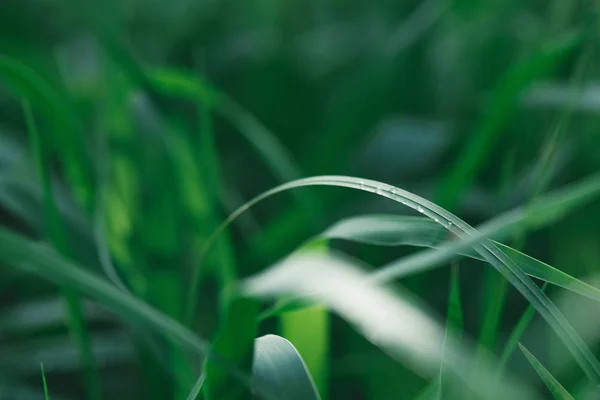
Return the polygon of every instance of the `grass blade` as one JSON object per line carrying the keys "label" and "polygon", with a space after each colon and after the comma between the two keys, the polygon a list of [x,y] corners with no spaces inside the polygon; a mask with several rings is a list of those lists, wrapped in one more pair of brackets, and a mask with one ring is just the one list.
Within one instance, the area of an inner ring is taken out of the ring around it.
{"label": "grass blade", "polygon": [[452,387],[447,380],[445,375],[447,374],[445,362],[446,356],[446,341],[451,339],[452,332],[458,341],[462,335],[463,325],[463,317],[460,296],[460,289],[458,264],[456,263],[451,266],[451,275],[449,287],[448,306],[442,353],[442,358],[439,375],[439,380],[438,387],[440,399],[451,398],[454,389]]}
{"label": "grass blade", "polygon": [[284,400],[321,400],[306,366],[300,354],[288,340],[276,335],[267,335],[255,340],[254,361],[252,370],[253,380],[253,387],[269,395],[270,398]]}
{"label": "grass blade", "polygon": [[[237,298],[228,302],[224,320],[220,326],[218,335],[212,347],[214,352],[227,359],[229,363],[235,365],[242,371],[250,371],[252,363],[253,346],[257,330],[256,318],[258,306],[253,299]],[[214,363],[211,359],[207,359],[204,369],[205,379],[203,390],[206,400],[229,400],[249,398],[249,394],[246,387],[232,380],[228,370],[221,365]]]}
{"label": "grass blade", "polygon": [[[69,254],[69,247],[58,208],[55,202],[52,184],[52,177],[50,168],[50,152],[43,144],[29,103],[25,101],[23,106],[27,128],[29,135],[32,149],[33,157],[36,162],[43,189],[43,196],[45,231],[55,248],[64,255]],[[91,348],[92,347],[83,312],[81,299],[77,294],[65,289],[63,295],[68,313],[68,320],[70,331],[79,348],[80,356],[84,371],[85,385],[89,399],[96,400],[101,400],[101,390],[100,379],[94,357]]]}
{"label": "grass blade", "polygon": [[[323,399],[327,399],[327,392],[330,330],[329,311],[322,305],[317,304],[312,306],[286,312],[280,314],[280,329],[282,336],[294,346],[305,362],[308,370],[314,381],[317,389]],[[328,244],[324,240],[307,247],[300,251],[323,252],[325,255],[328,251]]]}
{"label": "grass blade", "polygon": [[228,362],[211,350],[209,344],[175,320],[120,290],[114,286],[82,268],[77,266],[66,260],[50,247],[33,242],[0,226],[0,260],[8,265],[23,271],[29,272],[61,286],[73,288],[98,302],[116,314],[129,323],[154,331],[166,338],[197,354],[206,356],[228,369],[229,373],[238,380],[250,387],[251,381],[250,376]]}
{"label": "grass blade", "polygon": [[[516,348],[521,338],[532,319],[535,313],[535,309],[530,305],[529,305],[519,320],[515,328],[511,333],[509,338],[501,355],[498,368],[499,373],[502,373],[510,357]],[[549,283],[545,283],[541,290],[545,291]]]}
{"label": "grass blade", "polygon": [[555,399],[560,400],[575,400],[566,390],[550,373],[535,357],[532,353],[531,353],[520,343],[518,345],[520,349],[553,395]]}
{"label": "grass blade", "polygon": [[198,397],[202,389],[205,380],[205,376],[203,372],[195,382],[191,390],[186,399],[187,400],[196,400]]}
{"label": "grass blade", "polygon": [[[363,336],[394,358],[398,359],[418,374],[426,376],[439,372],[439,365],[442,356],[443,328],[405,296],[401,296],[369,280],[358,264],[347,259],[332,255],[300,253],[287,258],[274,266],[242,282],[242,291],[248,295],[267,298],[289,295],[307,296],[313,300],[327,305],[331,310],[354,325]],[[447,365],[478,394],[485,398],[503,398],[508,395],[517,398],[537,398],[534,394],[509,379],[499,392],[493,393],[487,389],[494,378],[491,369],[480,368],[475,379],[471,373],[466,350],[459,346],[456,340],[448,338],[446,342],[446,356]]]}
{"label": "grass blade", "polygon": [[43,385],[44,394],[45,400],[50,400],[50,398],[46,380],[46,376],[45,378],[43,363],[40,363],[41,372]]}
{"label": "grass blade", "polygon": [[[207,244],[207,250],[221,232],[242,213],[254,204],[277,193],[304,186],[332,186],[345,187],[375,193],[414,209],[427,216],[443,226],[461,239],[474,240],[474,249],[499,271],[537,310],[557,334],[591,381],[600,384],[600,364],[582,339],[554,304],[525,273],[492,242],[484,237],[476,230],[446,210],[414,194],[377,181],[341,176],[319,176],[286,183],[263,193],[241,207],[228,218],[213,235]],[[539,223],[543,216],[539,211],[554,207],[564,212],[566,204],[557,204],[549,200],[528,215],[516,215],[524,220],[531,218],[533,223]],[[376,273],[372,280],[380,282],[394,278],[395,268],[390,268]],[[579,197],[573,198],[573,193],[568,193],[569,199],[577,203],[583,200]],[[501,226],[508,222],[503,220]],[[594,180],[594,186],[599,183]]]}
{"label": "grass blade", "polygon": [[[318,238],[338,239],[373,245],[390,246],[408,245],[450,250],[457,249],[458,254],[485,261],[483,257],[470,249],[458,249],[456,245],[448,246],[443,244],[447,236],[447,231],[442,226],[424,217],[409,217],[394,215],[364,215],[356,217],[351,217],[338,222],[321,234]],[[492,241],[499,248],[526,274],[561,287],[600,302],[600,290],[553,267],[498,242]],[[411,265],[410,273],[416,272],[415,263],[401,260],[402,265]],[[434,254],[440,253],[435,251],[420,253],[419,258],[423,258],[423,253]],[[398,276],[406,276],[398,270]],[[409,257],[409,261],[415,258]],[[458,246],[462,246],[459,241]],[[383,268],[392,268],[393,266]]]}

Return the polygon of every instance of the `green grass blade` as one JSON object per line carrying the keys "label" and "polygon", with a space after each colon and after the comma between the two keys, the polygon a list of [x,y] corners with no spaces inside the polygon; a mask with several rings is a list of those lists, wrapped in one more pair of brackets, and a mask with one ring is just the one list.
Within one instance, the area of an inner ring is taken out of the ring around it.
{"label": "green grass blade", "polygon": [[326,398],[328,373],[327,373],[329,349],[329,314],[327,309],[321,305],[316,305],[298,310],[290,311],[281,314],[281,332],[284,337],[291,342],[303,359],[315,383],[318,392],[322,394],[322,398]]}
{"label": "green grass blade", "polygon": [[200,394],[201,391],[205,380],[205,376],[203,372],[195,382],[191,390],[186,399],[187,400],[196,400]]}
{"label": "green grass blade", "polygon": [[44,394],[45,400],[50,400],[50,398],[47,383],[44,371],[43,363],[40,363],[41,372],[43,385]]}
{"label": "green grass blade", "polygon": [[[302,357],[322,399],[327,399],[327,393],[329,352],[330,328],[329,313],[325,306],[319,304],[288,311],[280,314],[280,334],[291,343]],[[328,245],[326,241],[321,241],[301,250],[302,251],[322,252],[326,254],[328,250]]]}
{"label": "green grass blade", "polygon": [[[443,328],[411,300],[404,291],[397,290],[393,292],[368,279],[366,274],[356,262],[334,255],[303,253],[289,257],[270,268],[242,282],[241,288],[245,294],[263,298],[270,298],[290,295],[307,296],[316,302],[327,305],[329,309],[351,323],[368,340],[417,373],[426,376],[439,371],[444,335]],[[488,390],[494,376],[490,367],[483,367],[473,376],[470,366],[468,351],[459,345],[454,338],[446,338],[446,363],[453,373],[465,382],[481,397],[499,399],[506,395],[517,398],[536,398],[535,394],[508,378],[497,393]]]}
{"label": "green grass blade", "polygon": [[44,144],[55,148],[62,158],[66,174],[69,178],[75,196],[88,208],[93,202],[94,194],[92,166],[83,142],[83,137],[78,128],[78,123],[73,111],[64,98],[49,84],[41,77],[28,67],[18,61],[0,54],[0,79],[20,98],[26,99],[36,111],[42,113],[46,120],[50,122],[52,130],[55,134],[52,138],[48,138]]}
{"label": "green grass blade", "polygon": [[[49,151],[43,144],[29,103],[25,101],[23,107],[32,149],[33,157],[36,162],[39,175],[42,183],[45,227],[46,233],[57,250],[66,256],[69,252],[69,246],[60,216],[60,212],[55,202],[53,193],[50,157]],[[64,289],[63,294],[67,311],[69,327],[74,340],[78,345],[84,373],[85,384],[88,398],[92,400],[101,400],[101,390],[100,379],[94,357],[91,348],[91,341],[87,330],[80,297],[71,291]]]}
{"label": "green grass blade", "polygon": [[[212,346],[213,351],[228,360],[229,364],[236,365],[241,371],[250,371],[252,364],[253,347],[257,329],[256,317],[259,307],[254,299],[237,298],[228,302],[224,320],[220,325],[218,335]],[[249,399],[248,388],[239,382],[234,381],[226,368],[207,359],[204,369],[205,379],[203,391],[206,400],[224,400]]]}
{"label": "green grass blade", "polygon": [[[433,221],[423,217],[409,217],[393,215],[364,215],[356,217],[351,217],[338,222],[318,236],[317,240],[324,238],[345,240],[374,245],[389,246],[409,245],[454,251],[458,254],[485,261],[483,257],[470,249],[465,249],[459,240],[457,244],[443,245],[447,235],[446,229]],[[600,290],[551,266],[526,255],[506,245],[493,241],[496,246],[528,275],[535,277],[600,302]],[[405,274],[398,267],[396,276],[405,276],[419,271],[418,265],[413,261],[417,259],[427,261],[429,254],[434,256],[441,252],[433,250],[421,253],[414,257],[408,257],[396,263],[383,267],[382,272],[389,268],[395,268],[399,265],[404,265],[408,267]],[[486,232],[483,228],[479,232]],[[425,262],[419,265],[426,266]],[[494,235],[493,231],[488,234]]]}
{"label": "green grass blade", "polygon": [[[341,176],[319,176],[295,181],[284,184],[263,193],[241,207],[229,217],[213,235],[207,244],[207,250],[221,232],[242,213],[254,204],[275,194],[295,188],[306,186],[332,186],[345,187],[374,193],[410,207],[427,216],[443,226],[455,235],[462,239],[473,240],[475,250],[499,271],[537,310],[557,334],[591,381],[595,382],[600,384],[600,364],[588,347],[559,310],[523,271],[492,242],[484,237],[476,230],[452,214],[440,207],[422,198],[404,190],[377,181]],[[527,215],[521,215],[522,220],[533,218],[532,223],[539,223],[543,216],[539,210],[547,210],[551,206],[556,206],[553,202],[548,202]],[[380,282],[392,279],[397,268],[390,268],[374,275],[373,280]],[[557,208],[564,210],[564,204],[560,204]],[[576,198],[572,201],[581,202],[582,198]],[[511,215],[514,223],[515,216]]]}
{"label": "green grass blade", "polygon": [[463,315],[460,297],[459,268],[457,262],[451,266],[451,274],[449,288],[448,305],[442,353],[442,358],[439,375],[439,380],[438,387],[440,399],[448,398],[452,398],[453,389],[445,374],[447,374],[445,361],[447,356],[446,353],[446,341],[450,339],[453,333],[458,341],[462,335],[463,325]]}
{"label": "green grass blade", "polygon": [[555,399],[560,400],[575,400],[566,390],[534,356],[520,343],[518,345],[520,349],[526,357],[534,369],[538,374],[553,395]]}
{"label": "green grass blade", "polygon": [[267,335],[255,340],[254,359],[252,370],[253,387],[269,395],[269,398],[285,400],[321,400],[309,372],[300,354],[288,340],[276,335]]}
{"label": "green grass blade", "polygon": [[229,363],[211,350],[209,344],[175,320],[120,290],[114,286],[82,268],[66,260],[51,248],[43,244],[36,243],[0,226],[0,260],[8,265],[23,271],[32,273],[58,285],[72,288],[95,300],[121,317],[124,321],[156,332],[164,337],[174,341],[183,347],[197,354],[210,357],[227,368],[232,376],[249,386],[250,382],[250,376]]}
{"label": "green grass blade", "polygon": [[[511,356],[516,348],[522,336],[532,320],[536,310],[529,304],[513,330],[505,346],[500,358],[498,368],[499,373],[502,373]],[[542,292],[546,290],[548,283],[545,283],[542,288]]]}

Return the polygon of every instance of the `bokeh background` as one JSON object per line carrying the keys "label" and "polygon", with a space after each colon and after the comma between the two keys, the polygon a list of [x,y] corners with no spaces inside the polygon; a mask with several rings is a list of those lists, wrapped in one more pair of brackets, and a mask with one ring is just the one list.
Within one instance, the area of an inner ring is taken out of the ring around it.
{"label": "bokeh background", "polygon": [[[0,224],[30,237],[49,242],[80,265],[104,277],[103,263],[113,263],[121,278],[138,297],[181,321],[189,276],[208,237],[228,214],[256,195],[283,182],[311,175],[350,175],[387,182],[430,199],[474,225],[600,169],[600,98],[595,1],[437,0],[386,1],[307,0],[107,1],[5,0],[0,3]],[[50,283],[0,263],[0,399],[42,398],[39,362],[43,362],[53,399],[90,399],[76,343],[69,333],[62,291]],[[219,317],[218,294],[224,259],[243,277],[269,266],[342,217],[367,213],[418,214],[371,194],[323,187],[285,193],[246,212],[229,232],[220,257],[203,281],[199,303],[204,313],[195,330],[203,337],[212,338]],[[161,359],[146,348],[141,336],[105,310],[85,301],[83,311],[101,381],[102,398],[184,398],[190,378],[180,371],[182,355],[167,345]],[[413,399],[428,383],[376,349],[342,321],[330,315],[330,344],[325,399]],[[506,241],[526,253],[578,277],[592,277],[600,259],[600,203],[596,200],[543,230],[522,232]],[[474,261],[459,262],[465,333],[497,352],[528,304],[519,294],[504,284],[500,275]],[[401,281],[443,317],[447,306],[449,269],[442,268]],[[565,351],[542,323],[523,338],[551,370],[563,361]],[[337,247],[376,266],[414,251],[334,243]],[[57,211],[45,204],[39,164],[52,183]],[[506,295],[503,311],[494,325],[483,328],[486,311]],[[521,354],[514,354],[510,369],[525,376],[536,376]],[[562,368],[557,373],[563,384],[575,387],[582,375]],[[269,320],[259,326],[262,333],[279,331],[278,322]],[[31,121],[36,125],[41,144],[31,143]],[[577,298],[575,309],[593,309],[596,305]],[[62,239],[52,234],[61,225]]]}

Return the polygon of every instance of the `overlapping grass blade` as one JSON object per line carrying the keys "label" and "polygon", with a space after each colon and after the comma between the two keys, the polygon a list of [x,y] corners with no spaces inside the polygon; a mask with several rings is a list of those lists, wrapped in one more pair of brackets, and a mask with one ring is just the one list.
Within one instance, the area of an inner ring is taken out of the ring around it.
{"label": "overlapping grass blade", "polygon": [[253,387],[257,390],[268,395],[273,399],[288,400],[321,400],[310,374],[301,356],[292,344],[286,339],[276,335],[267,335],[256,339],[254,347],[254,360],[252,370]]}
{"label": "overlapping grass blade", "polygon": [[[242,282],[242,291],[250,296],[269,298],[285,295],[305,296],[314,301],[326,304],[330,310],[353,324],[364,337],[420,375],[429,376],[439,372],[444,336],[443,328],[404,295],[397,294],[367,279],[367,275],[356,262],[334,255],[300,253],[289,257],[272,267]],[[445,341],[445,359],[447,367],[482,398],[538,398],[535,394],[507,377],[501,390],[494,392],[488,390],[495,376],[489,366],[483,367],[473,376],[470,366],[468,351],[459,345],[449,334]]]}
{"label": "overlapping grass blade", "polygon": [[[228,218],[214,234],[207,244],[207,249],[224,228],[242,213],[254,204],[275,194],[298,187],[319,185],[345,187],[375,193],[410,207],[429,217],[462,239],[472,240],[473,248],[500,272],[537,310],[557,334],[591,381],[600,383],[600,364],[581,338],[558,309],[529,277],[501,250],[492,242],[484,237],[476,230],[446,210],[422,198],[404,190],[377,181],[341,176],[320,176],[302,179],[281,185],[263,193],[241,207]],[[573,197],[575,192],[581,195],[581,191],[590,187],[597,188],[599,182],[595,178],[581,185],[572,192],[565,193],[558,204],[555,196],[527,210],[530,212],[513,213],[507,221],[500,221],[491,228],[498,229],[505,228],[515,223],[526,221],[533,224],[540,223],[544,215],[539,212],[543,210],[547,212],[549,208],[565,213],[567,200],[577,203],[583,202],[581,197]],[[373,280],[381,282],[394,278],[398,270],[395,266],[374,275]],[[191,282],[190,290],[195,291],[196,282]]]}
{"label": "overlapping grass blade", "polygon": [[[326,230],[317,238],[339,239],[374,245],[391,246],[406,245],[427,247],[450,250],[453,248],[443,244],[448,234],[444,227],[424,217],[410,217],[395,215],[363,215],[342,220]],[[498,242],[492,241],[498,247],[526,274],[561,287],[600,302],[600,290],[549,265],[537,260]],[[480,260],[485,261],[483,257],[471,249],[458,250],[459,254]],[[411,274],[416,272],[413,263],[410,272]],[[402,263],[408,265],[405,259]],[[430,254],[436,254],[435,250]]]}
{"label": "overlapping grass blade", "polygon": [[556,400],[562,400],[575,400],[567,391],[550,373],[535,357],[531,352],[520,343],[518,345],[520,349],[548,388]]}

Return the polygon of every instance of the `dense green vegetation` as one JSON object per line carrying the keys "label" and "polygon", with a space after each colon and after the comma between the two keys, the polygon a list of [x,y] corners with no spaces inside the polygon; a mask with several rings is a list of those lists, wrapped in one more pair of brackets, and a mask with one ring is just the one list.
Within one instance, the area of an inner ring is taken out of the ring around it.
{"label": "dense green vegetation", "polygon": [[0,399],[342,399],[592,399],[600,397],[600,295],[597,264],[600,260],[600,119],[598,2],[592,1],[433,0],[389,1],[108,1],[4,0],[0,12]]}

